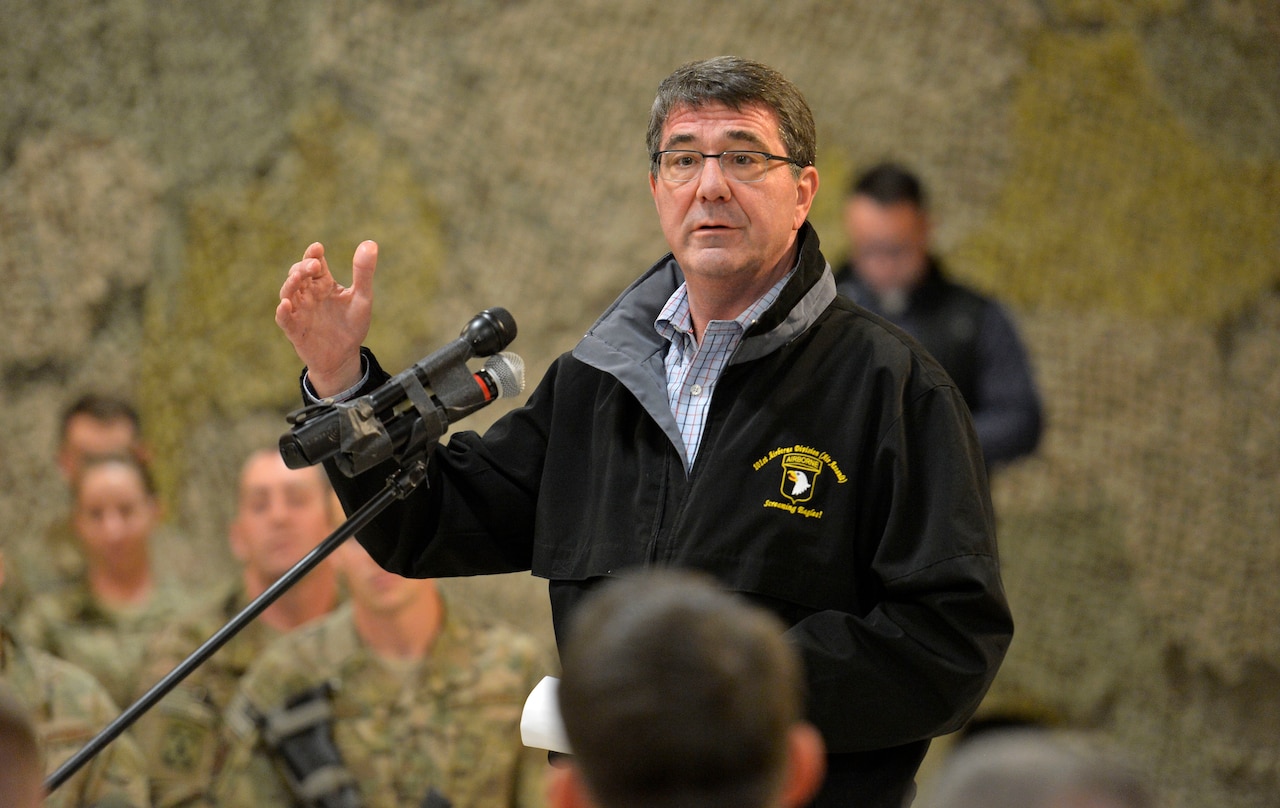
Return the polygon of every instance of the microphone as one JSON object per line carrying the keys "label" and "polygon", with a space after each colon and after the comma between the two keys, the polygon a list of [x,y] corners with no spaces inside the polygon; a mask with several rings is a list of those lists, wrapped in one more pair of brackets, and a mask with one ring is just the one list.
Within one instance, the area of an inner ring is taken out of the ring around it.
{"label": "microphone", "polygon": [[[517,354],[500,352],[516,335],[515,321],[504,308],[485,309],[466,324],[459,337],[365,395],[348,402],[323,401],[294,411],[286,418],[293,428],[279,439],[279,449],[288,468],[301,468],[331,459],[344,474],[352,477],[394,456],[403,457],[439,438],[452,423],[477,411],[497,398],[518,395],[524,387],[524,362]],[[482,369],[473,373],[464,363],[473,356],[490,356]]]}
{"label": "microphone", "polygon": [[481,406],[488,403],[493,399],[514,396],[522,392],[524,385],[524,362],[518,355],[508,352],[501,352],[488,359],[480,370],[473,374],[482,396]]}

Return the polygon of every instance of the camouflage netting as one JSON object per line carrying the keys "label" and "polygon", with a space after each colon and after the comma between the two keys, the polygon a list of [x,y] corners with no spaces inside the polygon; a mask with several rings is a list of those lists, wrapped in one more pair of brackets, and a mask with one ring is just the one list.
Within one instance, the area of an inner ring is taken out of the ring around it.
{"label": "camouflage netting", "polygon": [[[646,189],[643,127],[656,83],[680,62],[732,51],[776,65],[806,91],[817,118],[823,187],[812,215],[833,259],[844,251],[837,219],[842,185],[867,162],[891,155],[914,165],[932,188],[941,247],[958,275],[1009,300],[1023,327],[1045,397],[1050,426],[1040,453],[994,479],[1008,582],[1020,632],[984,711],[1014,710],[1100,729],[1131,749],[1163,782],[1170,806],[1265,806],[1280,800],[1280,544],[1280,9],[1272,0],[925,0],[647,3],[476,0],[472,2],[245,0],[197,4],[142,0],[0,0],[0,314],[0,418],[11,425],[0,465],[0,516],[10,537],[36,536],[64,504],[52,457],[58,408],[86,388],[122,389],[139,401],[173,518],[208,551],[212,569],[230,570],[223,537],[238,461],[251,446],[276,440],[296,399],[296,358],[271,321],[280,279],[310,241],[323,240],[340,268],[363,237],[381,243],[373,344],[389,369],[403,367],[451,337],[476,310],[503,304],[521,325],[516,345],[534,378],[640,270],[665,250]],[[457,583],[464,595],[548,636],[545,595],[531,578]],[[467,425],[483,429],[499,412],[491,407]]]}

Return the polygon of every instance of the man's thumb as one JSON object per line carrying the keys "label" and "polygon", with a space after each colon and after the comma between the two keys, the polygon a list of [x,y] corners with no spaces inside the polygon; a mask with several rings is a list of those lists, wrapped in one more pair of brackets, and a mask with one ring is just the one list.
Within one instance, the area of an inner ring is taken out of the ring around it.
{"label": "man's thumb", "polygon": [[370,239],[360,243],[356,249],[353,259],[352,287],[357,294],[368,296],[372,294],[372,282],[376,267],[378,254],[378,244]]}

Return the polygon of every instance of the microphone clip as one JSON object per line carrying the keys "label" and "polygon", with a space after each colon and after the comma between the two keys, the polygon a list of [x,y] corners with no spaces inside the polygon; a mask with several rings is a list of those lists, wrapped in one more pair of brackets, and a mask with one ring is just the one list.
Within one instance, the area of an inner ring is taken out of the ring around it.
{"label": "microphone clip", "polygon": [[285,415],[285,420],[291,426],[300,426],[304,424],[311,418],[331,411],[336,404],[331,398],[327,398],[294,410]]}

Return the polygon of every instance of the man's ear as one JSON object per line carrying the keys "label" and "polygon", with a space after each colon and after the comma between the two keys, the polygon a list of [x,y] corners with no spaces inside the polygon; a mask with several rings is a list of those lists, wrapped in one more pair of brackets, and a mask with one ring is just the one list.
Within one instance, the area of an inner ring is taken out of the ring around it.
{"label": "man's ear", "polygon": [[819,173],[815,166],[810,165],[801,169],[797,184],[797,193],[795,215],[793,219],[793,229],[798,230],[807,219],[819,187]]}
{"label": "man's ear", "polygon": [[596,808],[591,800],[579,770],[571,761],[551,768],[547,775],[547,795],[549,808]]}
{"label": "man's ear", "polygon": [[821,735],[814,726],[806,722],[798,722],[788,732],[788,750],[787,771],[782,794],[784,807],[791,808],[807,805],[818,791],[826,774],[826,749]]}
{"label": "man's ear", "polygon": [[154,460],[154,453],[148,443],[140,439],[134,441],[128,449],[135,457],[140,462],[149,468],[153,466]]}
{"label": "man's ear", "polygon": [[68,486],[72,485],[74,481],[74,460],[69,449],[64,445],[60,445],[55,456],[55,462],[60,474],[64,481]]}

